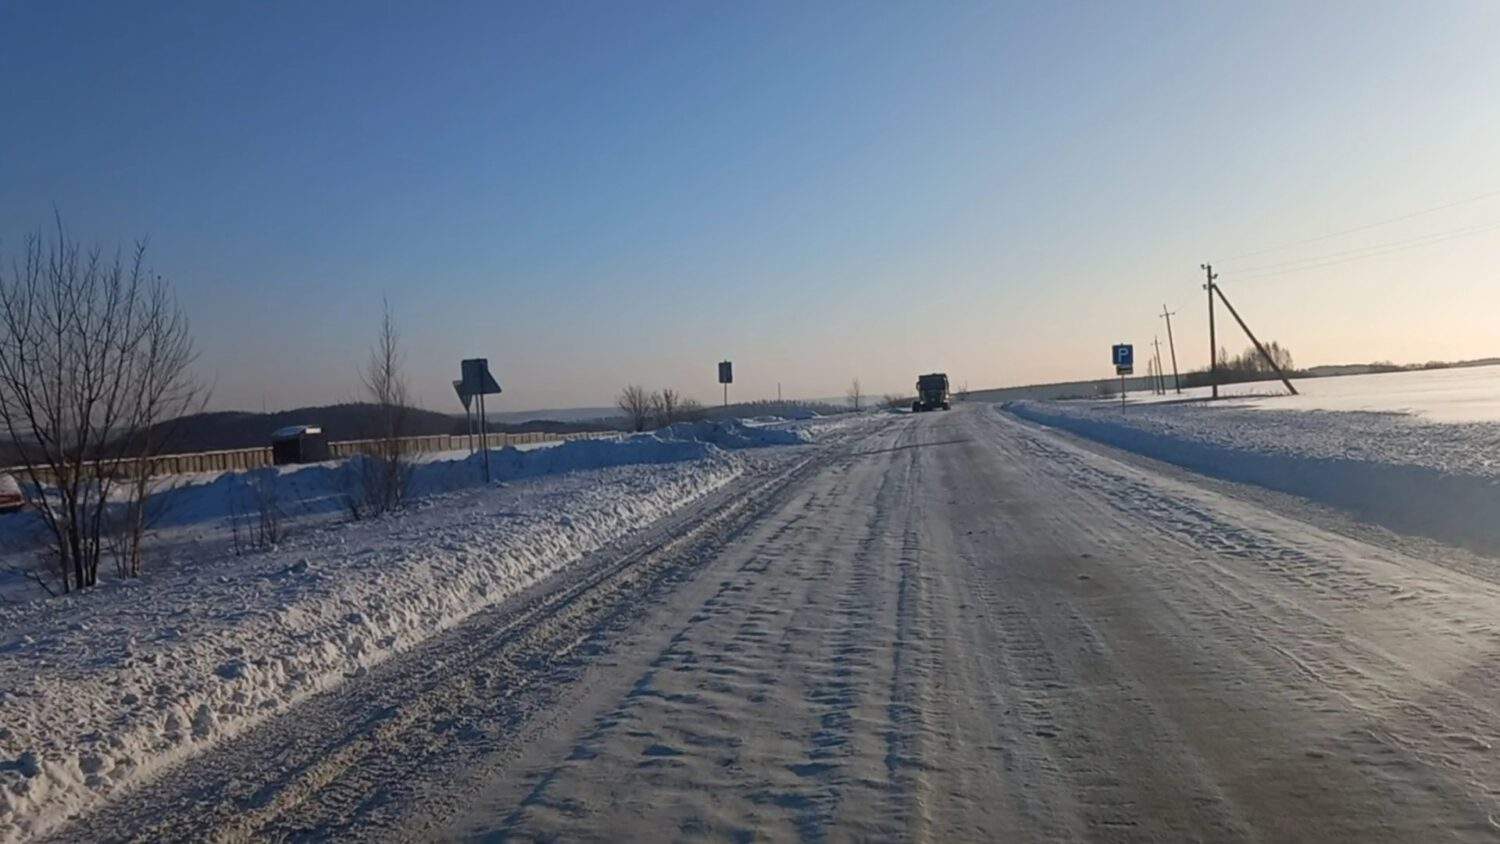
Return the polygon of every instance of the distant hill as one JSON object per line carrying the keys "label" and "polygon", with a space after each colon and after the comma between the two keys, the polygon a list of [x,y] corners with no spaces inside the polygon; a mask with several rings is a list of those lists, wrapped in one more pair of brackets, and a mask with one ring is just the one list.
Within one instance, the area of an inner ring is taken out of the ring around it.
{"label": "distant hill", "polygon": [[617,406],[601,407],[564,408],[524,411],[488,412],[487,417],[490,421],[511,424],[518,424],[537,421],[548,421],[569,423],[601,420],[618,416],[620,412]]}

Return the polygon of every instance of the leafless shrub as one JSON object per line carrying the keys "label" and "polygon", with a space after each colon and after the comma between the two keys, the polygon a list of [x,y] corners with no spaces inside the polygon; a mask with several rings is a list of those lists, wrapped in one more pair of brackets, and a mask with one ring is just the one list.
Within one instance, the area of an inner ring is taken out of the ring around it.
{"label": "leafless shrub", "polygon": [[966,382],[963,382],[955,391],[955,395],[958,401],[967,401],[969,394],[969,389]]}
{"label": "leafless shrub", "polygon": [[380,331],[362,377],[367,397],[376,406],[378,434],[364,453],[351,456],[345,463],[345,504],[355,519],[392,512],[404,506],[410,487],[412,464],[405,439],[410,413],[409,390],[404,371],[405,358],[399,331],[389,304],[385,301]]}
{"label": "leafless shrub", "polygon": [[150,521],[146,505],[151,458],[175,432],[168,422],[201,407],[206,390],[189,372],[195,353],[188,324],[167,282],[145,269],[146,244],[138,242],[131,260],[108,258],[97,248],[86,251],[67,234],[59,217],[53,241],[30,235],[8,275],[0,268],[0,422],[18,449],[24,492],[46,526],[62,592],[96,585],[101,558],[110,539],[112,512],[123,573],[132,577],[142,572],[141,545]]}
{"label": "leafless shrub", "polygon": [[887,394],[882,398],[882,407],[893,410],[911,407],[913,399],[909,397],[893,393]]}
{"label": "leafless shrub", "polygon": [[858,411],[862,409],[865,394],[863,393],[859,378],[855,377],[852,381],[847,391],[846,395],[853,410]]}
{"label": "leafless shrub", "polygon": [[640,432],[645,430],[651,421],[653,410],[653,397],[645,388],[638,385],[627,385],[617,398],[617,405],[624,415],[627,423],[633,431]]}
{"label": "leafless shrub", "polygon": [[285,513],[282,503],[278,479],[274,471],[252,471],[242,478],[239,488],[232,492],[230,501],[231,536],[232,548],[237,557],[251,550],[261,550],[277,547],[285,537],[282,524]]}

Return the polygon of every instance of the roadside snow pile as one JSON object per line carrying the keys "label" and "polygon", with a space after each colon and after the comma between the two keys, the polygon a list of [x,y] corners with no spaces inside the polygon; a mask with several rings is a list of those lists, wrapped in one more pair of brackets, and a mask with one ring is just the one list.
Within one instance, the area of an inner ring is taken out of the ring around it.
{"label": "roadside snow pile", "polygon": [[[304,528],[273,550],[237,558],[226,553],[140,580],[0,610],[0,841],[33,837],[118,790],[142,782],[163,767],[247,728],[310,694],[325,689],[570,565],[584,555],[716,490],[742,473],[743,462],[701,441],[632,438],[586,441],[527,452],[493,452],[497,477],[550,476],[503,489],[476,489],[418,499],[406,515],[358,523],[342,522]],[[194,503],[193,496],[224,497],[221,479],[175,491],[183,508],[211,518],[224,502]],[[326,466],[271,473],[312,490],[303,500],[329,495]],[[451,479],[430,476],[422,481],[438,488]],[[421,472],[460,471],[442,463]]]}
{"label": "roadside snow pile", "polygon": [[4,472],[0,472],[0,512],[7,512],[21,507],[23,502],[21,487],[14,477]]}
{"label": "roadside snow pile", "polygon": [[667,441],[682,440],[708,443],[723,449],[735,449],[754,448],[783,445],[797,445],[811,442],[810,438],[800,430],[787,427],[775,427],[771,425],[747,425],[737,421],[705,421],[677,423],[655,432],[655,436]]}
{"label": "roadside snow pile", "polygon": [[[490,451],[491,476],[495,481],[506,482],[542,476],[624,465],[669,463],[705,459],[715,451],[709,443],[698,441],[668,440],[648,434],[618,438],[574,440],[548,447],[523,449],[510,447]],[[482,482],[484,455],[477,452],[454,461],[434,463],[418,468],[413,477],[413,490],[418,494],[448,491]]]}
{"label": "roadside snow pile", "polygon": [[[358,488],[358,469],[349,460],[325,463],[275,467],[246,471],[179,476],[162,480],[163,490],[152,499],[160,526],[178,526],[222,520],[254,512],[256,495],[270,496],[288,516],[305,516],[345,511],[347,497]],[[706,442],[666,441],[649,436],[575,440],[539,448],[505,448],[490,451],[492,480],[502,482],[622,465],[653,464],[704,459],[713,451]],[[411,495],[419,497],[484,485],[483,455],[455,452],[414,461],[411,479]]]}
{"label": "roadside snow pile", "polygon": [[[271,502],[286,519],[328,516],[347,512],[350,497],[359,495],[358,456],[351,461],[270,467],[248,471],[193,474],[161,478],[148,506],[158,528],[180,528],[192,525],[226,525],[235,520],[252,521],[263,502]],[[490,451],[491,479],[500,483],[615,466],[657,464],[706,459],[720,449],[728,450],[808,443],[812,438],[798,431],[747,426],[737,422],[683,423],[652,433],[507,447]],[[483,486],[483,453],[447,452],[413,456],[410,495],[419,497]],[[33,543],[43,530],[38,515],[22,512],[0,520],[0,558],[7,544],[19,547]],[[0,476],[0,498],[4,498],[4,476]]]}
{"label": "roadside snow pile", "polygon": [[1017,416],[1219,478],[1253,484],[1309,498],[1398,531],[1426,536],[1489,554],[1500,552],[1500,423],[1437,424],[1400,414],[1260,410],[1195,404],[1135,406],[1123,413],[1112,403],[1017,401],[1000,406]]}

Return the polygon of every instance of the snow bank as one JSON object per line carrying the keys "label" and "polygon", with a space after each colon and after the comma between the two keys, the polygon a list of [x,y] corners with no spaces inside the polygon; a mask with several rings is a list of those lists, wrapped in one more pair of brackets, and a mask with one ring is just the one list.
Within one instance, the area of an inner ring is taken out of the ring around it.
{"label": "snow bank", "polygon": [[712,444],[720,448],[729,449],[755,448],[782,445],[796,445],[810,442],[810,437],[799,430],[787,427],[773,427],[769,425],[747,425],[737,421],[705,421],[677,423],[655,432],[655,436],[665,440],[686,440]]}
{"label": "snow bank", "polygon": [[[162,490],[153,497],[153,507],[158,514],[157,524],[166,527],[225,520],[256,509],[252,487],[266,488],[286,514],[292,517],[340,512],[345,509],[344,497],[351,488],[351,461],[332,461],[326,463],[273,467],[247,471],[178,476],[164,480]],[[667,441],[646,435],[640,437],[574,440],[536,448],[509,447],[490,451],[492,480],[502,482],[622,465],[653,464],[702,459],[711,455],[710,443],[684,440]],[[412,495],[425,496],[483,485],[483,455],[451,452],[414,461],[411,484]]]}
{"label": "snow bank", "polygon": [[21,507],[23,501],[21,487],[14,477],[7,473],[0,471],[0,514]]}
{"label": "snow bank", "polygon": [[[301,530],[277,550],[240,558],[202,559],[199,565],[104,589],[0,610],[0,841],[33,836],[165,766],[244,729],[535,583],[586,554],[724,485],[742,472],[744,463],[701,439],[648,437],[572,442],[545,450],[492,452],[494,474],[503,479],[552,475],[529,484],[429,495],[400,517]],[[216,519],[243,478],[224,476],[173,490],[179,519]],[[332,465],[265,471],[306,507],[330,506]],[[430,491],[477,485],[474,459],[421,466],[418,482]]]}
{"label": "snow bank", "polygon": [[1115,404],[1094,402],[1058,403],[1022,401],[1003,404],[1003,409],[1018,416],[1222,479],[1253,484],[1305,497],[1401,532],[1423,535],[1488,554],[1500,554],[1500,448],[1500,424],[1434,424],[1398,414],[1274,411],[1195,405],[1139,406],[1122,413]]}

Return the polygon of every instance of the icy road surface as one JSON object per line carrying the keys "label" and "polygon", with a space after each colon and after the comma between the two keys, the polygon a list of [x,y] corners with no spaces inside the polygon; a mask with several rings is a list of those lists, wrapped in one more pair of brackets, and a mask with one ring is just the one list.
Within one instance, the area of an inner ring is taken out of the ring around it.
{"label": "icy road surface", "polygon": [[1295,507],[1112,452],[979,406],[898,418],[841,448],[733,486],[626,545],[598,554],[556,579],[197,758],[61,831],[57,840],[478,840],[1417,841],[1499,839],[1500,591],[1481,565],[1450,566],[1440,546],[1418,555],[1395,540],[1363,541],[1353,526],[1303,520]]}

